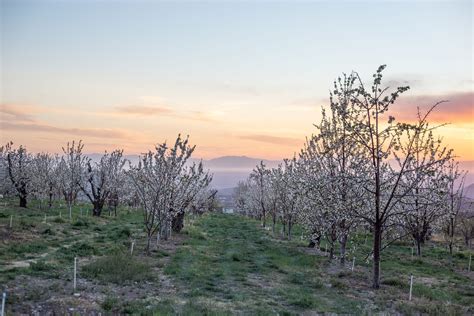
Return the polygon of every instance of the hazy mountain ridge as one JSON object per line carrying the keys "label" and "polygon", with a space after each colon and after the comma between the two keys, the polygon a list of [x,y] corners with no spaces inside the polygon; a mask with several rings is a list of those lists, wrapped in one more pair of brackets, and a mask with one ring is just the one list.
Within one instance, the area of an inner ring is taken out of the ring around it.
{"label": "hazy mountain ridge", "polygon": [[[262,161],[263,161],[267,168],[272,168],[276,167],[284,161],[280,160],[272,160],[256,158],[245,156],[224,156],[206,160],[202,160],[204,167],[214,174],[213,185],[216,189],[235,188],[238,182],[245,180],[254,168]],[[474,160],[472,161],[460,161],[459,164],[461,170],[469,171],[465,179],[466,187],[466,195],[474,200]],[[129,160],[132,165],[138,164],[139,159],[139,155],[124,155],[125,159]],[[95,162],[99,161],[103,154],[93,153],[91,154],[85,154]],[[202,159],[192,158],[190,162],[198,162]]]}

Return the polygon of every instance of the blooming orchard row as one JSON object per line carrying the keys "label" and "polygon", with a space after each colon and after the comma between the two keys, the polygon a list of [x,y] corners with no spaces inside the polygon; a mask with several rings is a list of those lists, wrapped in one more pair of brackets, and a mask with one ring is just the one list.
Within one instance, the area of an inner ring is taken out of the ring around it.
{"label": "blooming orchard row", "polygon": [[374,75],[371,87],[367,89],[358,74],[354,72],[337,79],[330,94],[330,106],[322,111],[322,121],[316,125],[317,133],[309,138],[300,153],[292,159],[287,159],[278,168],[267,169],[263,163],[257,166],[247,180],[240,183],[235,193],[235,200],[239,212],[259,218],[265,227],[267,218],[271,218],[274,234],[276,221],[281,221],[284,233],[290,239],[292,225],[296,222],[302,225],[312,245],[319,245],[322,238],[328,242],[329,258],[333,258],[335,249],[339,244],[341,264],[346,259],[346,243],[357,230],[369,229],[373,236],[373,245],[371,255],[373,262],[373,288],[380,287],[380,262],[383,249],[392,242],[406,236],[411,236],[416,244],[417,252],[421,256],[421,246],[435,228],[444,231],[451,251],[455,238],[455,231],[465,202],[462,196],[464,174],[459,170],[452,151],[444,146],[440,138],[433,134],[438,126],[432,126],[428,121],[429,116],[442,102],[435,104],[424,112],[418,109],[417,117],[410,123],[397,122],[389,110],[397,100],[410,87],[399,87],[392,91],[382,85],[382,72],[386,66],[381,66]]}
{"label": "blooming orchard row", "polygon": [[158,145],[154,150],[142,155],[137,166],[131,165],[123,156],[123,150],[116,150],[110,153],[106,152],[98,162],[92,162],[90,158],[83,154],[83,145],[81,141],[69,143],[63,149],[63,155],[53,155],[45,153],[31,154],[22,146],[15,148],[11,142],[0,148],[0,167],[3,172],[0,186],[3,193],[19,196],[20,207],[26,207],[29,199],[39,199],[41,208],[46,202],[51,208],[54,200],[64,199],[68,206],[71,218],[72,206],[81,195],[91,203],[93,216],[100,216],[105,205],[114,209],[120,204],[140,206],[143,211],[145,228],[147,235],[147,252],[153,235],[157,235],[157,239],[170,237],[171,230],[180,231],[183,226],[185,213],[191,211],[200,214],[212,206],[216,192],[209,187],[212,177],[203,167],[202,163],[188,163],[195,147],[190,146],[188,140],[179,136],[171,147],[165,143]]}

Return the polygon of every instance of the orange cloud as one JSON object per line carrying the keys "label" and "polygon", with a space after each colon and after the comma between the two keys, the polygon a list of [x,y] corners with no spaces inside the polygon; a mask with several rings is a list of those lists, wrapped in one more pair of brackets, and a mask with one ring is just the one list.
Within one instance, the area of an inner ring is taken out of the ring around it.
{"label": "orange cloud", "polygon": [[35,121],[34,116],[30,113],[37,109],[35,109],[29,106],[20,106],[9,104],[1,104],[0,107],[0,112],[2,119],[18,121],[23,122],[31,122]]}
{"label": "orange cloud", "polygon": [[2,130],[19,131],[38,132],[42,132],[58,134],[58,133],[65,134],[73,135],[78,137],[87,136],[99,138],[126,138],[127,134],[119,130],[111,129],[102,129],[80,128],[68,128],[58,127],[40,123],[21,123],[17,122],[13,123],[4,121],[0,121],[0,126]]}
{"label": "orange cloud", "polygon": [[419,107],[422,113],[426,112],[430,107],[440,101],[444,100],[449,101],[441,104],[429,115],[429,121],[440,123],[474,123],[474,92],[464,92],[462,93],[453,93],[442,95],[422,95],[416,96],[400,97],[399,101],[393,106],[390,112],[398,121],[412,121],[417,119],[417,107]]}

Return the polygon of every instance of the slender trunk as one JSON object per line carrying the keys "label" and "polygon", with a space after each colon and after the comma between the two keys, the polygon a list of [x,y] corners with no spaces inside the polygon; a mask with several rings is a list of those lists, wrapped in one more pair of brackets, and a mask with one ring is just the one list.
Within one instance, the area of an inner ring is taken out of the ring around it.
{"label": "slender trunk", "polygon": [[380,287],[380,263],[381,241],[381,223],[377,221],[374,225],[374,231],[373,236],[374,240],[373,249],[373,288],[377,288],[376,289]]}
{"label": "slender trunk", "polygon": [[329,251],[329,260],[331,261],[333,259],[334,255],[334,248],[332,244],[331,245]]}
{"label": "slender trunk", "polygon": [[53,193],[51,192],[50,191],[49,196],[48,205],[51,210],[52,207]]}
{"label": "slender trunk", "polygon": [[169,228],[169,221],[167,219],[165,220],[164,231],[163,238],[164,240],[168,240]]}
{"label": "slender trunk", "polygon": [[150,230],[147,234],[147,242],[145,250],[147,255],[151,254],[150,253],[150,247],[152,235]]}
{"label": "slender trunk", "polygon": [[276,222],[276,215],[274,212],[272,215],[272,228],[273,236],[275,236]]}
{"label": "slender trunk", "polygon": [[346,234],[343,234],[340,239],[340,261],[341,265],[344,265],[345,263],[346,252],[347,236]]}
{"label": "slender trunk", "polygon": [[291,219],[289,219],[288,224],[288,240],[291,240],[292,235],[291,237],[292,222]]}
{"label": "slender trunk", "polygon": [[415,238],[416,248],[416,252],[417,256],[421,257],[421,245],[423,240],[420,238]]}

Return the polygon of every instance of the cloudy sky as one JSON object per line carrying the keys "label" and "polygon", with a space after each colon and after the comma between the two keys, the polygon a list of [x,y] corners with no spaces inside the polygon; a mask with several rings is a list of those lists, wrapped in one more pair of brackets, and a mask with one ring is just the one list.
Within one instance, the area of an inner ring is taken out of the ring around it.
{"label": "cloudy sky", "polygon": [[83,139],[87,153],[123,147],[127,154],[139,153],[152,148],[153,144],[175,138],[178,133],[189,134],[197,147],[196,156],[207,158],[229,155],[244,155],[272,159],[292,156],[314,130],[313,123],[319,122],[321,106],[326,104],[331,83],[339,74],[354,70],[368,80],[380,64],[387,64],[386,83],[392,87],[409,84],[411,88],[394,110],[398,119],[409,120],[414,118],[417,105],[426,106],[439,100],[448,100],[433,117],[434,121],[452,123],[440,131],[448,145],[454,148],[462,160],[474,159],[473,72],[473,1],[365,1],[246,2],[212,1],[205,2],[115,1],[2,1],[1,5],[1,79],[0,141],[26,145],[32,151],[60,152],[62,144],[73,139]]}

